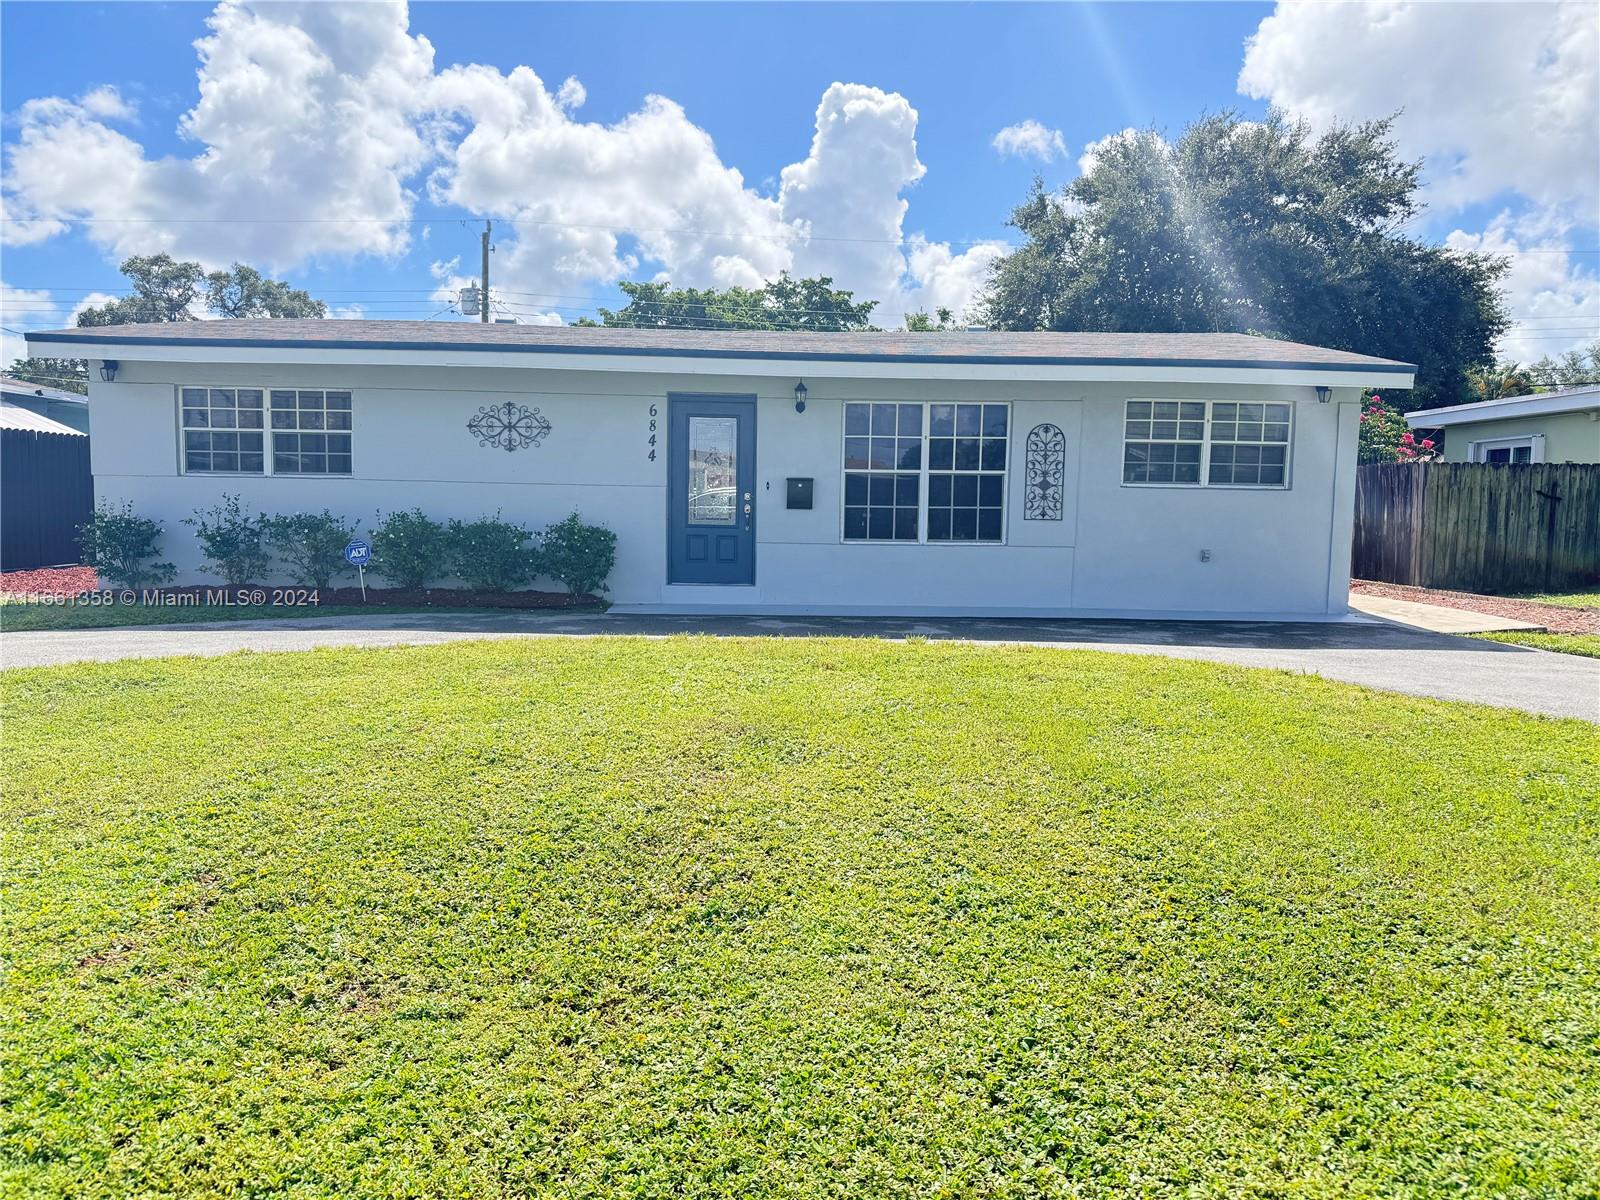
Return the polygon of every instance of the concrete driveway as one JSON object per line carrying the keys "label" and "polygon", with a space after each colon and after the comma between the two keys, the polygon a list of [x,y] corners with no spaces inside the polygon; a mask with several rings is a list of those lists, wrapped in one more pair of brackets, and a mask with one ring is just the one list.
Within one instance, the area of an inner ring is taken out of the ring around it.
{"label": "concrete driveway", "polygon": [[1289,670],[1415,695],[1487,704],[1600,722],[1600,661],[1365,622],[1330,624],[999,619],[669,616],[458,612],[441,611],[96,630],[6,633],[0,640],[0,667],[13,668],[132,658],[224,654],[236,651],[294,651],[320,647],[417,645],[486,638],[621,635],[660,637],[693,632],[715,636],[853,636],[898,639],[910,637],[1112,650]]}

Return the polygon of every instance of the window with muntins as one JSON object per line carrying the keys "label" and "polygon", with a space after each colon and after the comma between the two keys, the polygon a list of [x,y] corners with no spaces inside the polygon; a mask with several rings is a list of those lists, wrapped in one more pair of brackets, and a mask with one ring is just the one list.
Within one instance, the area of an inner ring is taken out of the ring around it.
{"label": "window with muntins", "polygon": [[1007,404],[930,404],[928,452],[928,540],[1000,542],[1004,536],[1003,505],[1009,419]]}
{"label": "window with muntins", "polygon": [[272,390],[271,398],[272,473],[280,474],[351,475],[351,392],[345,391],[298,390]]}
{"label": "window with muntins", "polygon": [[950,541],[1001,542],[1004,537],[1004,502],[1010,416],[1008,404],[950,403],[849,402],[844,405],[844,495],[843,536],[846,541]]}
{"label": "window with muntins", "polygon": [[1211,404],[1210,452],[1208,481],[1212,484],[1281,487],[1286,484],[1290,421],[1290,405],[1281,403],[1218,403]]}
{"label": "window with muntins", "polygon": [[179,387],[181,466],[184,473],[351,475],[352,404],[350,391],[191,387]]}
{"label": "window with muntins", "polygon": [[264,469],[263,394],[262,389],[185,387],[180,389],[181,418],[180,422],[184,472],[191,473],[262,474]]}
{"label": "window with muntins", "polygon": [[1128,400],[1125,405],[1123,483],[1132,484],[1287,488],[1293,407],[1286,403],[1268,403]]}
{"label": "window with muntins", "polygon": [[916,403],[849,403],[845,404],[844,467],[844,538],[850,540],[919,541],[921,478],[923,459],[923,405]]}

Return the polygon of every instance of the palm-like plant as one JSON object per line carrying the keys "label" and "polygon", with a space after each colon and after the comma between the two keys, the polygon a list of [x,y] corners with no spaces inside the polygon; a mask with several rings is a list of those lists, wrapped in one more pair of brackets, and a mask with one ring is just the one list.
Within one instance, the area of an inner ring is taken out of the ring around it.
{"label": "palm-like plant", "polygon": [[1476,402],[1529,394],[1534,391],[1535,384],[1527,372],[1519,363],[1510,362],[1496,364],[1491,367],[1473,367],[1468,372],[1467,381],[1471,401]]}

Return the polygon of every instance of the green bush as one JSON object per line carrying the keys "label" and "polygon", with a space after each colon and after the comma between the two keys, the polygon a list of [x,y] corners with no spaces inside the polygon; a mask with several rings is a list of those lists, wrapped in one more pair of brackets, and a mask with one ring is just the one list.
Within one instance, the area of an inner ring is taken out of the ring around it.
{"label": "green bush", "polygon": [[325,509],[322,513],[281,514],[262,518],[261,524],[266,542],[290,568],[297,584],[319,589],[328,589],[334,574],[351,570],[344,557],[344,549],[354,535],[354,523],[345,523]]}
{"label": "green bush", "polygon": [[448,530],[450,572],[474,591],[493,592],[512,591],[535,573],[533,552],[528,545],[530,532],[522,526],[501,520],[498,515],[469,522],[451,520]]}
{"label": "green bush", "polygon": [[450,530],[443,524],[430,519],[419,508],[408,512],[395,512],[383,517],[372,533],[373,562],[371,570],[401,588],[422,591],[433,581],[445,575],[450,567]]}
{"label": "green bush", "polygon": [[573,596],[598,594],[605,590],[606,581],[615,563],[617,535],[606,527],[584,524],[575,511],[563,520],[547,527],[540,536],[540,547],[537,557],[537,571],[564,584]]}
{"label": "green bush", "polygon": [[170,582],[177,571],[173,563],[152,561],[158,553],[156,545],[163,529],[158,521],[136,515],[130,502],[117,509],[103,502],[96,507],[90,520],[77,529],[84,563],[94,567],[102,580],[117,583],[130,589]]}
{"label": "green bush", "polygon": [[238,496],[225,496],[220,504],[211,508],[197,510],[192,518],[185,519],[184,523],[194,528],[207,565],[231,587],[243,586],[264,575],[271,557],[263,544],[265,516],[258,514],[254,519],[244,512]]}

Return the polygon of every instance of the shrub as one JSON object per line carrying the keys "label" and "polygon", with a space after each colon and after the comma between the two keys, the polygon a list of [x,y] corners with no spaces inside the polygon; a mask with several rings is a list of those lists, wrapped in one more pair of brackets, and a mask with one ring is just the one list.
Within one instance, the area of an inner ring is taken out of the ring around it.
{"label": "shrub", "polygon": [[448,531],[450,572],[474,591],[499,592],[509,591],[528,580],[534,572],[533,554],[527,543],[531,534],[524,527],[499,519],[498,515],[470,522],[450,521]]}
{"label": "shrub", "polygon": [[450,532],[446,526],[427,517],[419,509],[408,512],[396,512],[382,518],[372,535],[373,557],[372,571],[400,587],[411,590],[424,590],[431,581],[444,575],[449,570],[450,550]]}
{"label": "shrub", "polygon": [[322,513],[283,514],[262,518],[261,522],[266,542],[290,568],[297,584],[318,589],[328,589],[334,574],[350,570],[342,552],[355,533],[354,523],[345,523],[325,509]]}
{"label": "shrub", "polygon": [[1435,460],[1439,457],[1432,439],[1416,439],[1403,416],[1389,405],[1377,394],[1363,400],[1360,421],[1358,461],[1362,463],[1388,463]]}
{"label": "shrub", "polygon": [[605,527],[585,524],[576,512],[548,527],[541,533],[538,572],[562,582],[574,597],[602,592],[615,562],[616,534]]}
{"label": "shrub", "polygon": [[270,557],[262,543],[265,517],[260,515],[253,519],[244,512],[238,496],[224,496],[222,503],[212,508],[199,510],[183,522],[194,528],[208,566],[231,587],[240,587],[265,573]]}
{"label": "shrub", "polygon": [[163,529],[158,521],[136,515],[130,502],[117,509],[103,502],[96,507],[90,520],[78,529],[84,563],[94,567],[102,578],[130,588],[166,583],[174,577],[176,569],[173,563],[152,561],[158,552],[156,545]]}

